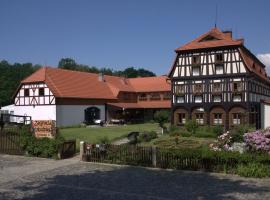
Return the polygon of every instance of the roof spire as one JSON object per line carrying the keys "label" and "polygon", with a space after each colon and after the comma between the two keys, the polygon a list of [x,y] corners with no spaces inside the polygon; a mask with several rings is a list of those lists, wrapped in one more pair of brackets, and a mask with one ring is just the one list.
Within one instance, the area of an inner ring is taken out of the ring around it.
{"label": "roof spire", "polygon": [[215,16],[215,26],[214,24],[215,28],[217,28],[217,24],[218,10],[218,5],[216,3]]}

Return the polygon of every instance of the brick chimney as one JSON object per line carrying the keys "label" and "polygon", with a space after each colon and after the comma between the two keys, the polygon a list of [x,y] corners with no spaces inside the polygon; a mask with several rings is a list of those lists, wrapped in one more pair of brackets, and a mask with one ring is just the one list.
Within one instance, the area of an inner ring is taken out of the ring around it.
{"label": "brick chimney", "polygon": [[227,36],[225,37],[232,38],[232,31],[228,30],[224,30],[226,31],[221,31]]}

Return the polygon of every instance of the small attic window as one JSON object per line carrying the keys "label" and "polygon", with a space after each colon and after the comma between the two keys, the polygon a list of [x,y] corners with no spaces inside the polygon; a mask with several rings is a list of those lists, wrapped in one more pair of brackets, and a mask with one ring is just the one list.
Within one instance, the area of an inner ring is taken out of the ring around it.
{"label": "small attic window", "polygon": [[197,56],[192,56],[192,65],[199,65],[200,63],[200,56],[196,55]]}
{"label": "small attic window", "polygon": [[255,69],[255,65],[254,62],[252,67],[254,68],[252,69]]}
{"label": "small attic window", "polygon": [[218,40],[218,39],[210,35],[207,36],[200,40],[200,42],[210,41],[214,40]]}

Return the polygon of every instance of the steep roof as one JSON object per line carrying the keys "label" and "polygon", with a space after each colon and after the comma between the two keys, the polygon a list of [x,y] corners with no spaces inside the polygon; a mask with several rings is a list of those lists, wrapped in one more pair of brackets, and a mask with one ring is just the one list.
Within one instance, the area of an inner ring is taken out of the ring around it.
{"label": "steep roof", "polygon": [[[209,31],[205,33],[188,43],[176,49],[176,53],[186,52],[187,51],[200,50],[219,47],[237,47],[242,58],[248,70],[260,78],[270,83],[270,81],[268,77],[265,69],[265,65],[254,55],[244,46],[243,39],[233,39],[232,36],[232,32],[228,31],[229,32],[223,32],[218,29],[219,28],[214,28]],[[170,77],[172,73],[177,60],[177,55],[170,69],[168,77],[169,75]]]}
{"label": "steep roof", "polygon": [[47,67],[43,67],[22,81],[21,80],[21,84],[41,82],[45,82],[56,97],[67,98],[73,98],[96,99],[116,99],[120,91],[127,92],[142,92],[165,91],[170,91],[170,86],[166,81],[166,77],[162,76],[158,77],[133,78],[131,79],[113,76],[104,75],[100,81],[99,74],[83,72],[66,70],[57,68]]}
{"label": "steep roof", "polygon": [[214,28],[207,32],[208,33],[203,34],[190,42],[180,47],[175,50],[177,52],[191,50],[200,49],[217,47],[230,46],[235,46],[244,44],[242,39],[234,39],[232,38],[230,33],[229,32],[225,33],[221,31],[217,28]]}

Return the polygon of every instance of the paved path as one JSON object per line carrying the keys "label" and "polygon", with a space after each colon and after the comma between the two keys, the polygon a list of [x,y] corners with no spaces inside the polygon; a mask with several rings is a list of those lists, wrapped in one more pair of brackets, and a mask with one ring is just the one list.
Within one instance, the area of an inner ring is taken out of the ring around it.
{"label": "paved path", "polygon": [[69,200],[73,199],[78,200],[85,200],[89,199],[94,200],[124,200],[128,199],[133,200],[164,200],[195,199],[242,199],[246,200],[253,199],[259,200],[270,199],[270,179],[246,179],[235,176],[198,172],[174,171],[152,169],[131,167],[96,164],[79,162],[77,158],[56,161],[54,160],[14,156],[0,155],[0,200],[19,199],[38,200],[36,199],[53,200]]}

